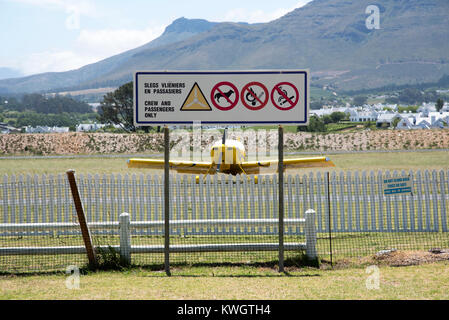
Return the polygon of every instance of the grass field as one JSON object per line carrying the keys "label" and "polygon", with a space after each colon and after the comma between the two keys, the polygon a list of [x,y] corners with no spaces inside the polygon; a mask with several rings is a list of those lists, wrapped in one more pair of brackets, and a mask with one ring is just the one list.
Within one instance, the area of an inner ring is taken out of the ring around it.
{"label": "grass field", "polygon": [[[335,164],[336,168],[314,169],[290,170],[286,173],[306,173],[312,170],[318,170],[322,171],[333,170],[337,171],[344,170],[407,170],[444,169],[449,169],[448,151],[433,151],[431,152],[402,152],[380,153],[336,154],[322,154],[328,156]],[[162,170],[128,168],[126,162],[127,158],[75,158],[63,159],[0,159],[0,176],[7,174],[63,174],[69,169],[74,169],[78,173],[104,174],[115,173],[125,174],[140,173],[152,173],[163,174]],[[298,157],[309,157],[309,155],[304,155],[292,156],[290,155],[285,158]]]}
{"label": "grass field", "polygon": [[214,299],[230,299],[234,300],[251,299],[262,299],[266,300],[277,299],[435,299],[449,299],[449,262],[439,262],[430,264],[397,268],[383,266],[379,267],[380,280],[378,289],[367,289],[367,282],[370,275],[365,268],[351,268],[328,270],[287,268],[287,274],[279,274],[275,268],[259,267],[192,267],[172,268],[172,277],[166,277],[164,272],[135,269],[119,272],[98,272],[80,276],[80,289],[66,289],[67,275],[37,275],[21,277],[0,276],[0,299],[159,299],[193,299],[197,300]]}
{"label": "grass field", "polygon": [[[288,267],[287,274],[279,274],[275,265],[203,266],[186,266],[178,265],[172,268],[172,277],[168,279],[163,272],[140,268],[135,268],[121,272],[97,272],[81,276],[81,288],[77,290],[70,290],[65,287],[66,274],[20,275],[0,275],[0,299],[449,299],[449,265],[448,261],[399,268],[380,265],[380,288],[376,290],[368,290],[365,285],[368,275],[365,270],[367,262],[357,265],[351,264],[339,265],[333,270],[325,263],[321,269]],[[360,170],[449,170],[448,152],[442,151],[433,152],[408,152],[343,154],[329,155],[336,165],[335,171]],[[127,169],[126,158],[74,158],[72,159],[28,159],[0,160],[0,175],[9,174],[64,174],[68,168],[75,169],[77,174],[142,173],[153,173],[162,174],[162,170]],[[334,250],[341,253],[348,248],[347,244],[351,239],[335,237]],[[367,248],[384,249],[376,246],[376,240],[369,236],[361,242],[361,249]],[[416,238],[412,235],[404,235],[404,250],[410,241],[407,237],[412,236],[415,244],[429,239]],[[288,171],[288,173],[307,173],[309,170]],[[324,247],[328,244],[326,238],[319,241]],[[46,257],[42,255],[42,263],[46,263]],[[19,259],[16,263],[25,263]]]}

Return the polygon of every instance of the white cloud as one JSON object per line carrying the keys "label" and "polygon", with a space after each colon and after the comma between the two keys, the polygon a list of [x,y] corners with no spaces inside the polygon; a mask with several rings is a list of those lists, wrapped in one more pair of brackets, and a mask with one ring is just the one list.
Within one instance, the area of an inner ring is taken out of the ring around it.
{"label": "white cloud", "polygon": [[274,11],[270,12],[266,12],[262,10],[251,10],[243,8],[235,8],[227,12],[224,17],[224,21],[242,22],[255,23],[268,22],[279,18],[295,9],[299,8],[303,6],[312,1],[313,0],[300,0],[294,7],[288,8],[280,8]]}
{"label": "white cloud", "polygon": [[123,52],[135,48],[151,41],[157,37],[163,32],[164,27],[149,27],[143,30],[135,29],[118,29],[114,30],[110,29],[96,30],[81,30],[73,48],[69,50],[49,50],[28,55],[25,59],[16,60],[10,63],[27,75],[46,72],[57,72],[73,70]]}
{"label": "white cloud", "polygon": [[54,72],[65,71],[75,69],[90,63],[95,62],[95,57],[81,54],[70,51],[58,51],[48,51],[30,54],[24,59],[22,59],[14,64],[27,75],[45,72]]}
{"label": "white cloud", "polygon": [[91,30],[81,30],[76,42],[76,45],[79,50],[82,50],[105,58],[137,47],[149,42],[161,35],[164,30],[164,26],[157,26],[155,27],[148,27],[142,30],[136,29],[113,29]]}
{"label": "white cloud", "polygon": [[75,12],[82,15],[91,16],[95,16],[98,11],[93,2],[88,0],[9,0],[13,2],[36,6],[46,8],[53,8],[63,10],[68,13],[72,13]]}

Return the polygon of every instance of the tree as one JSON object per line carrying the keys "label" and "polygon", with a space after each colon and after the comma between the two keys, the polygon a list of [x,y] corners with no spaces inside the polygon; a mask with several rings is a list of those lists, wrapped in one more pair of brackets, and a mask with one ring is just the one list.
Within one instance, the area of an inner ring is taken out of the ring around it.
{"label": "tree", "polygon": [[347,114],[343,112],[333,112],[330,116],[332,120],[333,123],[337,123],[347,118]]}
{"label": "tree", "polygon": [[398,124],[401,120],[401,118],[399,117],[395,117],[397,118],[394,118],[391,124],[392,129],[393,128],[396,128]]}
{"label": "tree", "polygon": [[410,105],[417,104],[421,104],[423,101],[423,94],[419,89],[413,88],[407,88],[400,92],[400,93],[398,97],[399,101],[406,104]]}
{"label": "tree", "polygon": [[365,96],[360,96],[362,95],[354,97],[353,101],[355,106],[360,106],[364,105],[367,101],[367,97]]}
{"label": "tree", "polygon": [[325,123],[323,124],[328,124],[333,122],[333,120],[331,116],[332,115],[325,115],[321,117],[323,122]]}
{"label": "tree", "polygon": [[311,118],[310,116],[309,125],[307,126],[298,126],[297,129],[298,133],[299,131],[314,132],[326,132],[326,127],[324,122],[322,118],[320,118],[315,115],[314,114]]}
{"label": "tree", "polygon": [[133,119],[133,83],[129,82],[121,86],[112,93],[107,93],[104,97],[98,110],[99,114],[99,120],[104,122],[121,126],[125,131],[130,132],[135,132],[137,128],[134,126]]}
{"label": "tree", "polygon": [[310,108],[313,110],[317,110],[322,108],[323,104],[323,102],[321,101],[314,101],[310,103]]}
{"label": "tree", "polygon": [[436,103],[435,107],[436,107],[437,112],[441,112],[439,111],[443,108],[444,104],[444,101],[440,98],[439,98]]}

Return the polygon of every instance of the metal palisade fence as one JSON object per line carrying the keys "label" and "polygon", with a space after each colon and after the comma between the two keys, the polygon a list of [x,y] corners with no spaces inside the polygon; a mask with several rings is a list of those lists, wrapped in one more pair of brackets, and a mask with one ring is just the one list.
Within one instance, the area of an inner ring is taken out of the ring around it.
{"label": "metal palisade fence", "polygon": [[[428,250],[434,248],[449,248],[447,212],[448,204],[449,172],[441,171],[412,172],[351,172],[331,173],[313,172],[303,175],[287,175],[284,182],[285,212],[284,225],[286,258],[289,263],[298,260],[304,252],[312,250],[310,239],[316,239],[316,251],[321,260],[358,259],[386,249],[409,250]],[[278,175],[255,176],[235,176],[217,175],[209,176],[173,175],[170,179],[170,263],[204,264],[221,263],[264,263],[278,261]],[[87,262],[70,189],[66,175],[4,176],[0,184],[0,272],[12,272],[61,270],[72,264],[82,265]],[[164,225],[163,177],[155,175],[89,175],[77,175],[77,185],[96,248],[114,248],[131,256],[131,262],[136,265],[163,265]],[[383,178],[409,176],[412,183],[412,194],[384,195],[382,183]],[[129,213],[129,234],[123,232],[120,215],[125,212]],[[314,211],[313,220],[305,214],[310,208]],[[312,225],[314,234],[308,233],[307,222]],[[128,247],[129,252],[123,251],[123,244]]]}

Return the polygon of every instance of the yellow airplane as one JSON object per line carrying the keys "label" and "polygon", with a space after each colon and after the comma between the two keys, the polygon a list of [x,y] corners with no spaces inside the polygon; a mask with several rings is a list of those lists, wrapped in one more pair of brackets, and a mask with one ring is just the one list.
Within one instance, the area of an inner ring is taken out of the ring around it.
{"label": "yellow airplane", "polygon": [[[198,174],[211,174],[220,173],[236,175],[241,174],[258,174],[263,173],[278,172],[278,160],[256,161],[244,161],[245,157],[245,149],[242,142],[235,140],[226,140],[226,128],[223,135],[222,141],[217,141],[211,148],[211,162],[185,161],[169,161],[169,167],[179,173]],[[330,167],[335,167],[335,165],[328,157],[311,157],[307,158],[284,159],[284,170],[290,168]],[[135,158],[127,160],[128,168],[141,168],[164,169],[164,160],[160,159],[144,159]]]}

